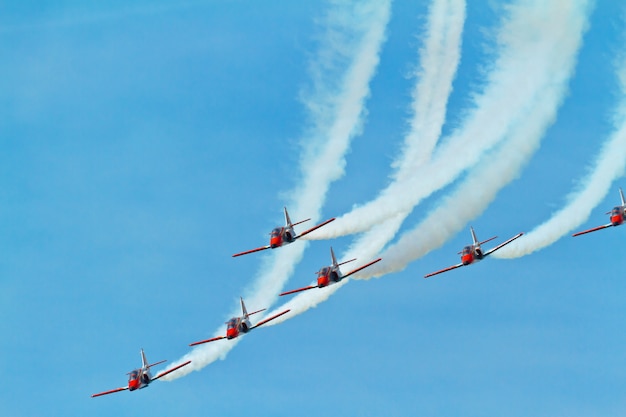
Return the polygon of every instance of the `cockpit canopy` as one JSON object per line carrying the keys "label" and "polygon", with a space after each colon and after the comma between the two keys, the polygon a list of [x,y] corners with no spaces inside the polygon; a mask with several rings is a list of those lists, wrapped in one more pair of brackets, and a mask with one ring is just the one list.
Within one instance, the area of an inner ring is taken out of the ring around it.
{"label": "cockpit canopy", "polygon": [[622,213],[622,207],[618,206],[616,207],[614,207],[612,211],[612,215],[621,215]]}
{"label": "cockpit canopy", "polygon": [[472,253],[472,247],[470,246],[465,246],[462,251],[462,255],[467,255]]}
{"label": "cockpit canopy", "polygon": [[129,380],[133,380],[137,379],[139,374],[138,370],[135,370],[129,373]]}
{"label": "cockpit canopy", "polygon": [[318,277],[327,276],[330,274],[330,267],[326,266],[327,267],[324,267],[318,271]]}
{"label": "cockpit canopy", "polygon": [[274,228],[271,233],[271,237],[276,237],[280,236],[282,231],[282,227],[276,227],[278,228]]}
{"label": "cockpit canopy", "polygon": [[237,328],[237,318],[231,318],[227,323],[227,329]]}

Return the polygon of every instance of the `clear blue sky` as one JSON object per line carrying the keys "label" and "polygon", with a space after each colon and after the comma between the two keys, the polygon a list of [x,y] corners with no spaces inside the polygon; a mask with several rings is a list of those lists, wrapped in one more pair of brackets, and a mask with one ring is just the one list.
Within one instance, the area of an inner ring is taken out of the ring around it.
{"label": "clear blue sky", "polygon": [[[157,381],[146,390],[91,399],[90,394],[126,385],[126,374],[140,364],[139,349],[144,348],[149,360],[176,360],[189,351],[187,344],[209,336],[237,306],[238,297],[247,293],[270,252],[233,259],[230,254],[265,244],[268,231],[282,220],[282,208],[300,181],[300,142],[311,119],[300,98],[311,86],[311,62],[319,48],[327,2],[299,1],[155,1],[128,2],[30,1],[0,3],[0,341],[0,415],[19,417],[43,416],[218,415],[291,416],[295,415],[430,416],[621,416],[626,408],[624,369],[626,364],[623,262],[626,227],[612,228],[574,239],[568,236],[540,252],[514,260],[492,259],[424,281],[423,274],[457,262],[457,253],[471,238],[466,230],[401,272],[371,280],[353,282],[318,307],[278,326],[262,328],[245,337],[224,360],[172,382]],[[620,97],[614,72],[614,57],[623,51],[624,9],[617,2],[599,1],[593,11],[568,94],[536,155],[473,224],[482,239],[497,234],[502,239],[546,221],[587,173],[597,151],[612,130],[612,112]],[[416,65],[428,1],[395,1],[371,92],[363,132],[352,141],[344,177],[331,185],[322,216],[339,216],[374,197],[387,184],[406,129],[414,78],[407,76]],[[450,101],[444,133],[459,125],[490,63],[491,34],[501,12],[485,1],[468,4],[461,60]],[[285,289],[306,285],[328,260],[328,244],[343,253],[353,237],[330,241],[313,241]],[[580,229],[607,223],[606,212],[619,202],[617,186],[626,187],[622,176]],[[447,191],[443,190],[416,209],[403,226],[411,229]],[[310,213],[290,213],[293,220],[309,217]]]}

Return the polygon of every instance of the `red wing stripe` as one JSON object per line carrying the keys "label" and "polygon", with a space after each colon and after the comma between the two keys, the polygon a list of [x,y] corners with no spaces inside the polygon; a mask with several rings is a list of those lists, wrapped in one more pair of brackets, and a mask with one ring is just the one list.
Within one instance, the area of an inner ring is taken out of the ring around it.
{"label": "red wing stripe", "polygon": [[343,274],[343,278],[347,277],[357,272],[374,264],[382,260],[382,258],[379,258],[371,262],[353,270],[344,275]]}
{"label": "red wing stripe", "polygon": [[331,219],[325,221],[303,232],[296,237],[297,238],[301,237],[323,226],[335,220],[335,218],[331,218]]}
{"label": "red wing stripe", "polygon": [[506,241],[486,252],[484,256],[486,256],[494,252],[508,244],[515,240],[523,235],[523,233],[520,233],[518,234]]}
{"label": "red wing stripe", "polygon": [[189,346],[193,346],[197,345],[211,342],[219,340],[226,338],[225,336],[219,336],[221,337],[217,337],[210,339],[200,341],[189,344]]}
{"label": "red wing stripe", "polygon": [[576,233],[572,235],[573,237],[585,234],[599,230],[613,226],[612,224],[607,224],[605,225],[599,226],[594,228],[579,232]]}
{"label": "red wing stripe", "polygon": [[94,393],[91,397],[93,398],[101,396],[118,392],[129,389],[127,388],[129,387],[123,387],[119,388],[103,392],[95,394]]}
{"label": "red wing stripe", "polygon": [[318,288],[318,286],[308,286],[310,287],[305,287],[294,290],[289,291],[279,294],[279,296],[282,296],[291,294],[303,291],[309,290],[314,288]]}
{"label": "red wing stripe", "polygon": [[424,278],[427,278],[438,274],[452,270],[460,267],[464,265],[461,263],[454,265],[444,269],[425,275]]}
{"label": "red wing stripe", "polygon": [[271,247],[268,245],[266,246],[265,246],[242,252],[241,253],[233,254],[232,257],[236,257],[252,253],[268,249]]}
{"label": "red wing stripe", "polygon": [[265,319],[258,323],[254,326],[251,328],[253,329],[262,325],[272,320],[285,314],[289,312],[290,310],[288,309],[269,318]]}
{"label": "red wing stripe", "polygon": [[188,361],[173,368],[163,372],[157,375],[156,377],[152,378],[152,381],[160,378],[183,367],[191,363],[191,360]]}

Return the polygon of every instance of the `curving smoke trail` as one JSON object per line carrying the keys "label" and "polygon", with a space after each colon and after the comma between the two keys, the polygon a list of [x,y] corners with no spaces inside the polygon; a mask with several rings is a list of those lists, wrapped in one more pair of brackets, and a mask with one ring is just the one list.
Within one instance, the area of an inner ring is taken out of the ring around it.
{"label": "curving smoke trail", "polygon": [[448,98],[451,93],[461,55],[462,36],[466,12],[465,0],[436,0],[430,5],[426,26],[426,35],[419,53],[419,67],[414,75],[418,80],[412,93],[413,101],[411,107],[413,116],[409,123],[409,131],[405,138],[400,157],[391,165],[396,169],[394,181],[406,180],[416,168],[430,160],[441,133],[442,127],[445,121]]}
{"label": "curving smoke trail", "polygon": [[[457,188],[453,194],[448,196],[438,208],[432,212],[418,226],[381,254],[383,261],[354,275],[354,279],[368,279],[404,269],[409,263],[441,245],[463,228],[469,220],[480,214],[493,200],[498,191],[516,177],[523,166],[538,148],[545,131],[556,118],[557,110],[565,95],[568,83],[575,67],[577,53],[581,45],[583,33],[587,26],[589,7],[586,2],[580,2],[576,5],[568,4],[550,7],[533,2],[533,7],[513,7],[511,19],[522,18],[518,24],[524,21],[542,34],[545,42],[550,45],[550,50],[544,49],[539,56],[544,61],[532,61],[548,72],[548,76],[542,78],[542,84],[534,86],[543,93],[514,117],[518,123],[511,123],[511,132],[506,140],[483,157],[486,162],[477,166]],[[278,324],[324,301],[348,281],[344,281],[319,291],[312,290],[295,297],[279,309],[292,308],[291,314],[280,318],[268,324]],[[352,248],[348,257],[361,256],[365,263],[373,254],[367,248],[368,241],[363,240]],[[386,235],[383,224],[377,227],[381,234]]]}
{"label": "curving smoke trail", "polygon": [[[513,128],[507,139],[494,150],[484,155],[484,162],[475,168],[457,188],[455,192],[451,194],[414,229],[404,235],[401,239],[382,254],[386,262],[377,264],[362,274],[361,278],[377,277],[404,269],[406,265],[445,243],[450,238],[466,226],[467,222],[476,217],[485,210],[493,200],[500,189],[512,181],[537,149],[546,130],[556,118],[558,109],[567,91],[568,82],[575,68],[577,53],[581,46],[583,34],[587,27],[587,21],[590,8],[588,2],[579,1],[575,4],[570,3],[538,8],[538,16],[529,9],[527,16],[532,16],[530,23],[542,23],[549,25],[552,51],[547,53],[544,58],[550,57],[547,62],[536,62],[541,66],[545,65],[550,77],[544,78],[543,85],[538,86],[542,92],[533,105],[520,114],[521,118]],[[536,30],[540,26],[532,25]]]}
{"label": "curving smoke trail", "polygon": [[310,239],[326,239],[365,231],[393,216],[408,213],[424,198],[452,182],[464,171],[475,165],[485,153],[510,133],[515,125],[523,120],[524,114],[541,99],[544,87],[554,81],[560,72],[558,55],[562,55],[559,46],[559,42],[567,42],[563,35],[566,31],[561,23],[573,18],[575,11],[585,7],[584,2],[556,1],[547,3],[539,0],[521,0],[506,7],[506,16],[496,36],[499,53],[487,78],[485,90],[474,98],[475,106],[462,125],[436,149],[430,162],[416,169],[403,180],[395,181],[374,200],[340,217],[333,223],[310,235]]}
{"label": "curving smoke trail", "polygon": [[585,179],[581,189],[572,197],[567,205],[559,210],[548,220],[517,241],[512,243],[494,254],[496,258],[515,258],[527,255],[550,245],[579,226],[587,220],[592,210],[599,202],[605,198],[613,181],[624,174],[626,167],[626,59],[624,59],[618,71],[622,99],[614,117],[615,131],[604,144],[598,156],[591,174]]}
{"label": "curving smoke trail", "polygon": [[[302,177],[300,189],[293,191],[298,198],[289,205],[291,213],[304,213],[313,218],[319,218],[326,194],[331,182],[344,175],[345,156],[351,139],[359,134],[365,113],[364,106],[369,94],[369,84],[376,70],[390,15],[390,1],[370,0],[353,4],[349,2],[334,2],[326,20],[327,30],[313,68],[314,86],[309,98],[304,100],[314,122],[302,141],[304,147],[301,161]],[[282,248],[264,264],[246,298],[247,305],[259,308],[272,303],[302,257],[306,246],[302,243]],[[162,378],[165,380],[174,380],[206,366],[218,359],[223,359],[239,339],[226,342],[201,345],[170,365],[169,369],[190,359],[192,364]],[[214,332],[216,336],[224,333],[221,326]],[[232,312],[232,316],[241,315],[238,309]]]}
{"label": "curving smoke trail", "polygon": [[[460,58],[461,41],[465,16],[465,0],[436,0],[431,5],[427,19],[424,45],[420,50],[420,69],[416,75],[418,79],[413,92],[413,101],[412,105],[413,117],[410,123],[410,129],[405,139],[403,153],[394,164],[397,169],[395,178],[404,178],[414,169],[429,158],[440,134],[445,119],[447,100],[452,89],[452,84]],[[359,261],[365,263],[383,248],[386,243],[395,235],[405,217],[399,214],[374,227],[348,252],[359,256]],[[344,281],[320,291],[310,291],[299,294],[280,307],[281,310],[291,309],[289,316],[296,315],[324,301],[348,281]],[[272,325],[281,323],[290,317],[283,316],[267,324]],[[347,255],[346,259],[357,256]]]}

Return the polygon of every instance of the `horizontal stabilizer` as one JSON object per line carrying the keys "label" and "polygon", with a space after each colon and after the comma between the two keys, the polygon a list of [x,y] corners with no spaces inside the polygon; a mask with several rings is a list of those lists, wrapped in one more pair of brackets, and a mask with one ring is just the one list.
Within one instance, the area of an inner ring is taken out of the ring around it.
{"label": "horizontal stabilizer", "polygon": [[164,360],[148,365],[147,367],[149,368],[162,363],[166,362],[166,360]]}
{"label": "horizontal stabilizer", "polygon": [[262,310],[258,310],[251,313],[248,313],[248,316],[261,312],[267,310],[265,309],[260,309]]}
{"label": "horizontal stabilizer", "polygon": [[311,220],[310,218],[304,220],[291,224],[291,226],[295,226]]}

